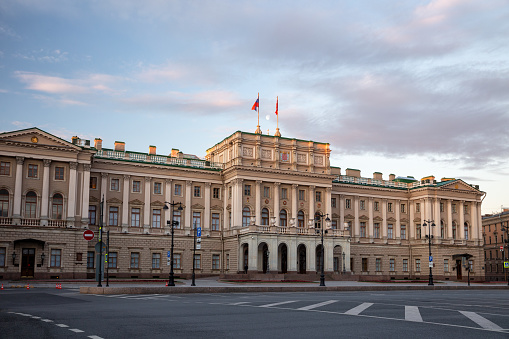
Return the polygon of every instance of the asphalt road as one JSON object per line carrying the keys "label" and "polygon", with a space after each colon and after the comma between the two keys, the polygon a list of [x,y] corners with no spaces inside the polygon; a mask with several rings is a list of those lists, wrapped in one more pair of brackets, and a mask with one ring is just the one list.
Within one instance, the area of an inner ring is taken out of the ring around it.
{"label": "asphalt road", "polygon": [[179,294],[153,295],[80,295],[77,289],[60,290],[40,288],[30,290],[18,289],[3,290],[0,294],[0,335],[1,339],[14,338],[90,338],[94,339],[133,338],[334,338],[342,337],[366,338],[509,338],[509,290],[441,291],[342,292],[282,293]]}

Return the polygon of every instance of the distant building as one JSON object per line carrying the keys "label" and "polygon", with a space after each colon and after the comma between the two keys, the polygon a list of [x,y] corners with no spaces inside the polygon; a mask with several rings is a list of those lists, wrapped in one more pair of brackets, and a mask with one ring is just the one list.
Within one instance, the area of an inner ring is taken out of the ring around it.
{"label": "distant building", "polygon": [[483,216],[482,221],[483,227],[484,252],[486,281],[507,281],[507,276],[509,269],[504,268],[504,261],[509,262],[508,245],[509,210],[509,209],[504,208],[501,213]]}
{"label": "distant building", "polygon": [[[471,279],[484,280],[481,205],[483,192],[459,179],[444,178],[438,182],[431,176],[417,180],[412,177],[397,177],[392,174],[384,181],[382,173],[375,172],[372,178],[361,177],[360,170],[330,167],[330,144],[254,133],[236,132],[207,150],[204,160],[173,149],[169,155],[157,154],[155,146],[149,146],[149,153],[127,151],[123,142],[117,141],[113,149],[103,148],[101,138],[93,143],[74,137],[70,143],[36,128],[0,133],[0,278],[93,278],[99,261],[95,247],[101,216],[101,202],[104,198],[103,230],[110,230],[109,273],[110,277],[167,278],[169,270],[167,253],[170,249],[170,229],[166,222],[172,219],[179,223],[175,231],[174,268],[177,276],[190,276],[194,259],[197,275],[255,274],[269,273],[314,278],[321,269],[322,244],[319,233],[324,227],[324,270],[328,279],[429,279],[428,232],[432,234],[433,275],[437,279],[466,279],[466,268],[470,268]],[[202,228],[200,247],[193,258],[193,229],[195,225]],[[97,232],[94,241],[85,240],[82,233],[86,228]],[[164,209],[166,202],[181,203],[182,209]],[[466,254],[469,258],[468,267],[462,260]],[[430,231],[430,221],[436,225]]]}

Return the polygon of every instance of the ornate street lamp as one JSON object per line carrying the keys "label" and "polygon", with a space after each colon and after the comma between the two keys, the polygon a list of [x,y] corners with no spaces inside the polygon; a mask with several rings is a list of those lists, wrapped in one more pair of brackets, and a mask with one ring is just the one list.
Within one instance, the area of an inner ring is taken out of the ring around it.
{"label": "ornate street lamp", "polygon": [[177,210],[181,211],[182,209],[183,211],[182,205],[179,201],[178,203],[174,202],[170,203],[166,201],[163,209],[165,210],[169,209],[167,205],[165,204],[169,204],[171,206],[170,211],[170,220],[167,220],[167,225],[172,228],[171,229],[171,240],[170,263],[170,268],[169,281],[168,286],[175,286],[174,277],[174,272],[173,268],[174,264],[173,260],[174,256],[174,227],[180,225],[178,221],[173,220],[173,210],[174,206],[179,206]]}
{"label": "ornate street lamp", "polygon": [[328,214],[324,214],[318,213],[315,216],[315,221],[320,222],[320,229],[317,229],[316,232],[317,233],[321,235],[321,266],[320,285],[318,286],[325,286],[324,264],[324,232],[327,233],[327,230],[324,230],[323,218],[326,217],[325,221],[327,225],[330,223],[330,218],[329,220]]}
{"label": "ornate street lamp", "polygon": [[45,255],[43,252],[41,255],[41,266],[43,266],[44,265]]}
{"label": "ornate street lamp", "polygon": [[[506,237],[504,238],[504,242],[507,243],[508,260],[509,262],[509,227],[507,226],[504,227],[502,226],[501,230],[506,232]],[[507,273],[508,269],[506,268],[505,268],[507,279],[507,284],[509,287],[509,276]],[[506,261],[505,254],[506,250],[502,252],[504,262]],[[509,224],[509,222],[506,222],[506,224]],[[501,245],[504,246],[504,245],[505,244]],[[505,267],[505,264],[504,265]]]}
{"label": "ornate street lamp", "polygon": [[428,238],[429,246],[429,272],[430,270],[429,276],[429,280],[428,285],[430,286],[434,285],[433,281],[432,268],[432,261],[431,244],[433,237],[431,233],[431,227],[432,227],[436,226],[433,220],[424,220],[423,227],[424,227],[428,226],[426,223],[428,223],[430,227],[429,227],[428,231],[428,235],[426,235],[427,240]]}
{"label": "ornate street lamp", "polygon": [[192,267],[192,281],[191,286],[196,286],[195,283],[195,260],[196,242],[196,234],[197,230],[196,226],[196,222],[194,223],[193,242],[193,248]]}

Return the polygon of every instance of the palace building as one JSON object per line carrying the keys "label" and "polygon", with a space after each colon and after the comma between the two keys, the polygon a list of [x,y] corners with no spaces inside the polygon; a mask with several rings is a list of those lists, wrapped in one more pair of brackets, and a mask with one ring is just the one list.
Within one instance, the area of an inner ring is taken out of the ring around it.
{"label": "palace building", "polygon": [[[167,278],[170,268],[167,256],[171,242],[169,221],[175,221],[173,258],[175,275],[189,278],[194,264],[197,276],[245,274],[249,276],[267,274],[283,278],[315,279],[323,267],[327,279],[428,279],[430,265],[435,279],[466,280],[467,271],[474,280],[484,280],[484,258],[481,213],[481,204],[484,192],[460,179],[427,177],[420,180],[390,174],[386,179],[376,171],[371,178],[362,177],[360,170],[330,167],[330,145],[326,143],[237,131],[207,150],[204,159],[174,149],[167,155],[158,154],[155,146],[150,146],[147,153],[128,151],[123,142],[117,141],[112,149],[103,147],[101,138],[93,142],[75,137],[69,142],[36,128],[0,133],[0,279],[94,278],[98,264],[98,256],[95,249],[102,216],[103,242],[109,230],[108,275],[117,278]],[[95,239],[88,241],[82,236],[86,228],[95,231]],[[202,229],[193,258],[195,227]],[[431,234],[431,259],[429,255],[428,234]]]}
{"label": "palace building", "polygon": [[502,212],[497,214],[484,215],[482,220],[483,232],[485,271],[486,281],[507,281],[509,269],[508,265],[509,261],[509,208],[503,208]]}

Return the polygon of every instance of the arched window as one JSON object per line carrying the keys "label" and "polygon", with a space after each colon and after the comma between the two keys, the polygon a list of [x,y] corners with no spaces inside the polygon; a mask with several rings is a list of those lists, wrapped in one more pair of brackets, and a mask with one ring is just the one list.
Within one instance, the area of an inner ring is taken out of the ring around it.
{"label": "arched window", "polygon": [[26,194],[25,205],[25,218],[36,218],[37,200],[37,196],[35,192],[31,191],[30,191]]}
{"label": "arched window", "polygon": [[468,240],[469,238],[469,229],[468,224],[466,221],[464,224],[464,228],[465,240]]}
{"label": "arched window", "polygon": [[316,212],[314,216],[315,228],[321,228],[321,221],[320,212]]}
{"label": "arched window", "polygon": [[280,212],[280,226],[286,227],[287,225],[287,211],[284,209],[283,208]]}
{"label": "arched window", "polygon": [[452,233],[453,239],[457,239],[456,238],[457,233],[456,235],[457,228],[456,225],[457,227],[456,221],[453,221],[452,226]]}
{"label": "arched window", "polygon": [[444,239],[445,239],[445,227],[444,222],[445,221],[441,220],[441,238]]}
{"label": "arched window", "polygon": [[243,208],[242,217],[242,226],[244,227],[248,227],[250,223],[250,211],[249,207],[245,207]]}
{"label": "arched window", "polygon": [[269,224],[269,212],[267,208],[263,208],[261,212],[261,216],[262,220],[261,221],[261,225],[268,226]]}
{"label": "arched window", "polygon": [[60,220],[62,219],[63,211],[63,198],[61,194],[57,193],[53,195],[52,204],[52,219],[56,219]]}
{"label": "arched window", "polygon": [[0,191],[0,217],[8,217],[9,205],[9,194],[7,190],[3,189],[1,190]]}
{"label": "arched window", "polygon": [[297,217],[298,221],[298,226],[299,228],[303,228],[305,224],[304,213],[301,209],[298,213]]}

